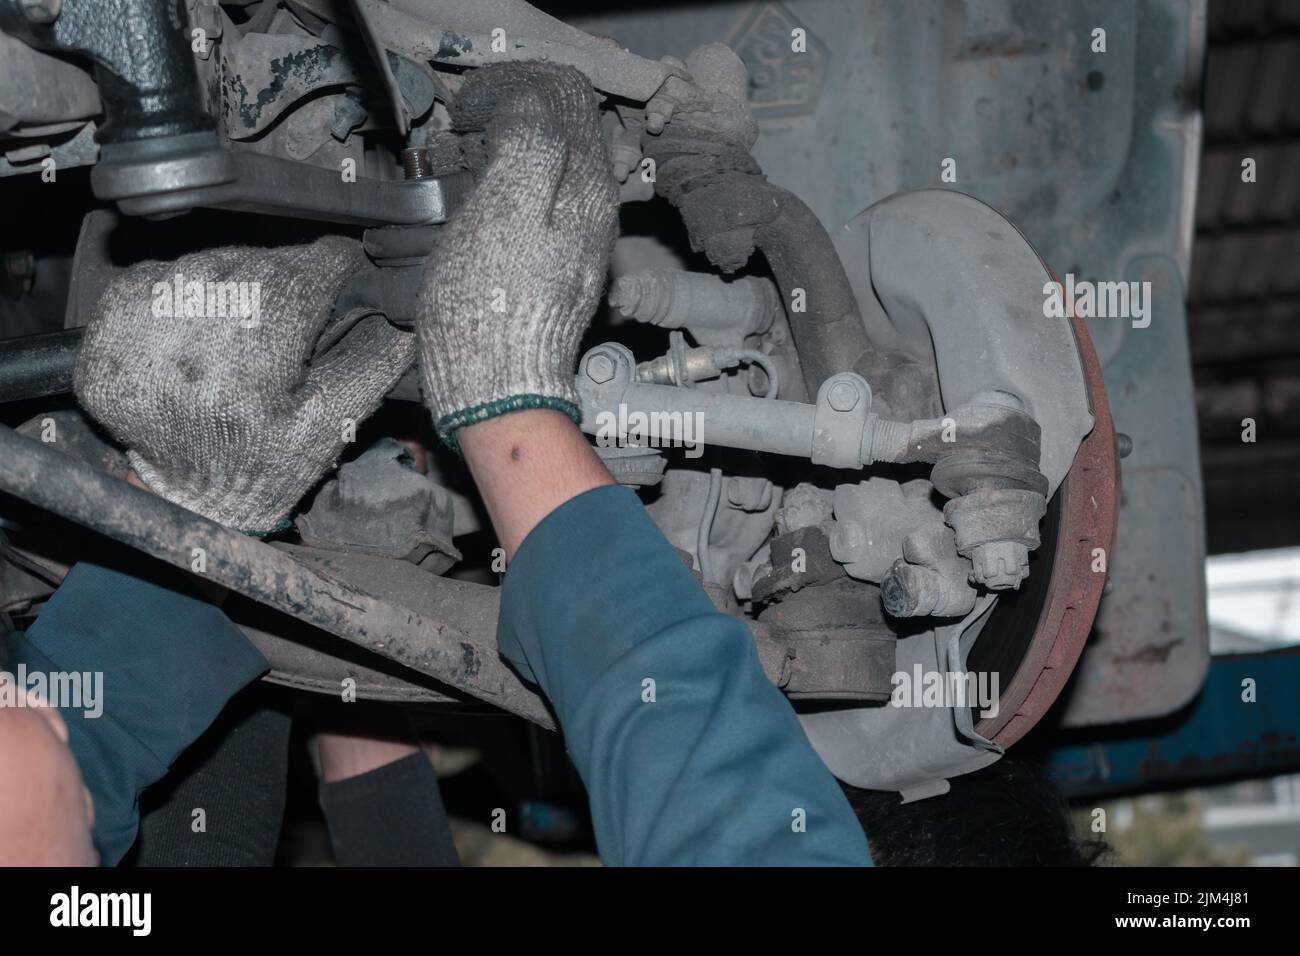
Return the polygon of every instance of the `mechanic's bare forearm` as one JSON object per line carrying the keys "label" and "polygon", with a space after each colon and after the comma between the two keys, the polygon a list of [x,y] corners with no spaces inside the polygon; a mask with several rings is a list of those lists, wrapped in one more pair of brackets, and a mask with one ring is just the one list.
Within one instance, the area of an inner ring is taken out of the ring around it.
{"label": "mechanic's bare forearm", "polygon": [[517,412],[465,427],[459,433],[458,438],[467,463],[482,496],[507,559],[511,559],[530,531],[552,511],[576,496],[597,487],[614,484],[614,480],[575,424],[561,412],[540,409]]}

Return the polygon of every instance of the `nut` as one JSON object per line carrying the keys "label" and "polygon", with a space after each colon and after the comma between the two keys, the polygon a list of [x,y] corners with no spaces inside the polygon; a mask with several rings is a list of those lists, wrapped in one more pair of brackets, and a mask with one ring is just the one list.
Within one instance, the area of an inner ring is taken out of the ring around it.
{"label": "nut", "polygon": [[1023,543],[1016,541],[997,541],[975,546],[971,554],[973,581],[992,590],[1018,589],[1021,581],[1028,576],[1028,549]]}
{"label": "nut", "polygon": [[613,360],[606,354],[597,354],[590,357],[586,364],[586,373],[589,379],[596,384],[605,384],[612,380],[615,374],[615,368]]}

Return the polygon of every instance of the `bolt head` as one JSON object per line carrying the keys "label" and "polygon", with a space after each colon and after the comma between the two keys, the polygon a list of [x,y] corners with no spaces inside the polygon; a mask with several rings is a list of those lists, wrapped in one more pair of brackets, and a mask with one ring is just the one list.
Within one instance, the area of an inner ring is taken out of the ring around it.
{"label": "bolt head", "polygon": [[974,548],[971,554],[973,581],[991,590],[1003,590],[1018,589],[1021,581],[1028,576],[1028,548],[1018,541],[997,541],[980,545]]}
{"label": "bolt head", "polygon": [[62,0],[20,0],[19,4],[25,17],[29,22],[37,24],[51,24],[59,17],[62,7]]}
{"label": "bolt head", "polygon": [[615,368],[613,360],[606,354],[597,354],[589,358],[586,364],[586,373],[589,379],[596,384],[605,384],[612,380],[615,374]]}
{"label": "bolt head", "polygon": [[858,404],[860,397],[858,389],[850,382],[842,381],[833,385],[828,394],[828,402],[835,411],[846,412],[851,411]]}

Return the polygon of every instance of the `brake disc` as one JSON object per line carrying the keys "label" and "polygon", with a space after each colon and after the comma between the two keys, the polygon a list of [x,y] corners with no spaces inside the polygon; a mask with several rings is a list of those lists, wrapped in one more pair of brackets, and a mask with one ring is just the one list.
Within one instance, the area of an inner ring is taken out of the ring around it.
{"label": "brake disc", "polygon": [[976,731],[1005,748],[1023,738],[1059,697],[1079,659],[1096,615],[1107,575],[1097,570],[1099,554],[1107,567],[1116,526],[1119,500],[1119,474],[1115,434],[1098,359],[1083,319],[1071,317],[1095,421],[1094,428],[1080,446],[1070,470],[1051,503],[1042,530],[1043,544],[1031,558],[1030,575],[1021,591],[1000,599],[985,631],[990,640],[976,640],[966,661],[970,669],[997,671],[1001,676],[1001,707],[997,716],[978,721]]}

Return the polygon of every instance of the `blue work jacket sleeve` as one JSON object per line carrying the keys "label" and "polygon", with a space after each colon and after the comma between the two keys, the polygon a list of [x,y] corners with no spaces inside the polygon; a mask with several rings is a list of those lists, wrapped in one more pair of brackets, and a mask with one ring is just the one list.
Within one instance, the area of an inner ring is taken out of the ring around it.
{"label": "blue work jacket sleeve", "polygon": [[135,841],[139,824],[138,796],[144,788],[162,778],[178,755],[204,732],[235,693],[267,670],[267,661],[217,607],[158,582],[83,561],[73,568],[29,630],[12,638],[7,666],[12,673],[21,666],[31,687],[34,675],[63,680],[65,688],[81,685],[78,701],[55,700],[69,730],[69,745],[95,803],[94,840],[104,865],[116,865]]}
{"label": "blue work jacket sleeve", "polygon": [[598,847],[605,863],[613,865],[870,865],[865,836],[837,783],[810,746],[792,707],[763,674],[752,636],[742,622],[717,610],[629,489],[610,485],[581,494],[554,511],[530,533],[513,560],[504,582],[498,638],[502,651],[539,684],[555,709],[572,759],[588,790]]}

